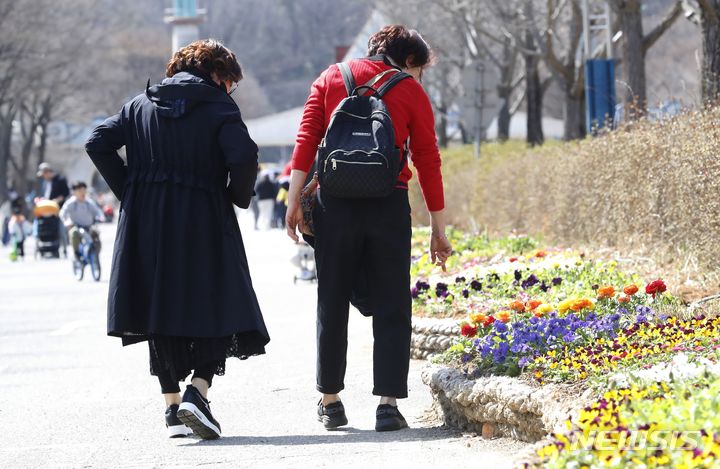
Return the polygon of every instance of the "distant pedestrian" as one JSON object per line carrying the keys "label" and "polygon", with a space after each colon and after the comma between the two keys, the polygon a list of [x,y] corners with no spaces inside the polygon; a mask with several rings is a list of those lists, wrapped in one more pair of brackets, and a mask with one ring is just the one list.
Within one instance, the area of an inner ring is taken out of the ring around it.
{"label": "distant pedestrian", "polygon": [[70,190],[66,178],[61,175],[56,173],[53,167],[48,162],[43,162],[38,167],[37,176],[41,178],[40,185],[40,190],[38,195],[41,199],[48,200],[54,200],[61,208],[70,194]]}
{"label": "distant pedestrian", "polygon": [[285,229],[285,218],[287,213],[289,182],[289,178],[285,178],[284,180],[279,181],[278,192],[275,201],[275,209],[274,218],[276,221],[276,228]]}
{"label": "distant pedestrian", "polygon": [[25,241],[32,232],[32,226],[22,213],[19,208],[15,208],[13,214],[10,218],[8,226],[13,252],[16,254],[12,257],[24,259],[25,255],[24,247]]}
{"label": "distant pedestrian", "polygon": [[[349,305],[353,289],[362,284],[364,314],[372,314],[374,342],[374,394],[381,397],[376,413],[376,431],[400,430],[408,425],[397,407],[396,398],[406,398],[411,330],[410,264],[411,222],[407,183],[411,176],[406,157],[409,150],[432,221],[430,252],[433,261],[443,266],[452,249],[445,235],[443,183],[431,104],[420,83],[424,69],[433,61],[430,48],[416,31],[396,25],[385,27],[370,38],[367,58],[329,67],[313,84],[304,111],[293,156],[287,223],[288,234],[297,242],[297,227],[304,225],[300,194],[317,153],[320,187],[312,215],[318,283],[317,338],[317,389],[323,394],[318,406],[318,418],[328,430],[348,423],[338,392],[344,389]],[[338,115],[336,135],[326,135],[335,110],[348,95],[354,95],[347,103],[355,108]],[[361,97],[366,92],[383,100],[379,101]],[[324,178],[332,178],[333,186],[326,185]],[[398,168],[394,175],[390,173],[391,168]]]}
{"label": "distant pedestrian", "polygon": [[275,208],[275,201],[278,189],[277,184],[271,177],[269,173],[263,173],[255,188],[256,195],[259,212],[259,224],[262,229],[267,230],[271,229]]}
{"label": "distant pedestrian", "polygon": [[[243,74],[234,54],[217,40],[199,40],[177,51],[168,63],[163,83],[149,87],[94,130],[86,145],[88,154],[121,203],[111,276],[108,306],[108,335],[121,337],[124,345],[148,340],[151,374],[157,376],[166,402],[166,423],[172,437],[187,435],[187,427],[206,440],[220,437],[221,427],[211,413],[207,393],[215,375],[224,375],[227,357],[245,358],[264,353],[269,338],[250,278],[245,251],[233,205],[248,208],[257,174],[257,147],[250,137],[235,101],[230,96]],[[179,383],[193,371],[192,380],[181,399]],[[116,150],[126,146],[127,167]]]}
{"label": "distant pedestrian", "polygon": [[[40,183],[40,189],[37,197],[42,200],[51,200],[57,203],[61,209],[70,194],[68,183],[65,177],[57,173],[49,163],[43,162],[38,167],[37,176],[41,178]],[[65,256],[67,255],[66,251],[68,243],[68,235],[67,231],[62,224],[59,224],[59,231],[60,243]]]}

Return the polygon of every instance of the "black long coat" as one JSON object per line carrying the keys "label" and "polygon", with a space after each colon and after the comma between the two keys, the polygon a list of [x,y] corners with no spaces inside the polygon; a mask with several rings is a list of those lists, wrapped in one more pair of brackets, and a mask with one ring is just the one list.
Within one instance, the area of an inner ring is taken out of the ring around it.
{"label": "black long coat", "polygon": [[[86,144],[86,151],[121,203],[110,281],[108,308],[108,335],[124,337],[124,343],[143,341],[153,334],[184,337],[224,337],[239,334],[247,340],[248,355],[261,353],[269,338],[251,281],[243,243],[232,202],[246,208],[250,200],[257,171],[257,147],[249,136],[237,105],[221,88],[198,73],[181,72],[126,103],[119,114],[109,118],[94,130]],[[127,166],[117,152],[122,146],[126,148]]]}

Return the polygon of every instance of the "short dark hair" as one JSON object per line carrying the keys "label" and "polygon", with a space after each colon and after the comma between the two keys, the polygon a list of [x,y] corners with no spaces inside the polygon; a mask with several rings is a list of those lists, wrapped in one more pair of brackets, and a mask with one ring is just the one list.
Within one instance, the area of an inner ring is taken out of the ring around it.
{"label": "short dark hair", "polygon": [[368,56],[383,54],[391,58],[398,66],[405,67],[413,67],[431,65],[435,60],[435,56],[429,45],[416,30],[408,28],[402,25],[390,25],[385,27],[370,37],[368,44]]}
{"label": "short dark hair", "polygon": [[83,188],[87,189],[87,185],[85,182],[81,181],[77,181],[72,184],[71,187],[72,190],[77,190]]}
{"label": "short dark hair", "polygon": [[223,45],[220,41],[213,39],[205,39],[191,43],[175,52],[166,67],[166,76],[171,77],[182,71],[197,70],[208,76],[216,75],[222,81],[230,80],[238,83],[243,77],[242,70],[234,53]]}

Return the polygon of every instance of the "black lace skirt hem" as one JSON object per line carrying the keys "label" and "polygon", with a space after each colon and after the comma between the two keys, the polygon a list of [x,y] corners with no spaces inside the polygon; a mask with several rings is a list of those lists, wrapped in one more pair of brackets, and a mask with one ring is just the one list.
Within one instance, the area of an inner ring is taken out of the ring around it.
{"label": "black lace skirt hem", "polygon": [[225,374],[225,359],[235,357],[243,360],[253,356],[260,355],[265,353],[266,338],[256,331],[250,332],[240,332],[228,337],[214,338],[199,338],[156,335],[143,336],[142,340],[139,336],[122,336],[123,345],[127,345],[145,340],[149,341],[150,375],[168,374],[174,380],[179,382],[184,380],[193,370],[210,365],[214,368],[214,374],[219,376]]}

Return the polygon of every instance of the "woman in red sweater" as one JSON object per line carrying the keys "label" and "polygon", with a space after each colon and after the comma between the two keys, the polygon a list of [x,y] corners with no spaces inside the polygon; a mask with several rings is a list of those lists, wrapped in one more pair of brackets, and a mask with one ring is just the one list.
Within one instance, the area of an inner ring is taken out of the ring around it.
{"label": "woman in red sweater", "polygon": [[[328,430],[348,424],[345,411],[338,394],[343,388],[346,363],[348,311],[353,288],[360,280],[366,284],[368,296],[365,300],[373,316],[374,352],[374,394],[381,397],[376,413],[376,431],[396,430],[406,427],[407,423],[397,408],[396,398],[406,398],[411,330],[410,262],[411,222],[407,185],[412,173],[405,159],[395,189],[389,197],[360,199],[331,197],[319,189],[319,201],[313,213],[316,264],[318,273],[317,364],[317,389],[323,394],[318,406],[318,418]],[[453,250],[445,235],[444,200],[440,158],[434,127],[434,117],[428,97],[420,84],[424,68],[430,65],[433,52],[417,32],[398,25],[385,27],[369,39],[367,58],[352,60],[348,64],[356,84],[365,83],[390,69],[406,72],[414,78],[401,80],[382,98],[389,111],[394,129],[396,146],[410,154],[432,221],[430,251],[432,260],[442,266]],[[313,84],[304,111],[293,156],[287,223],[288,236],[298,242],[297,229],[303,219],[300,204],[300,193],[334,111],[348,94],[339,67],[332,64]],[[374,87],[379,87],[395,73],[389,72]],[[358,279],[359,271],[366,278]]]}

